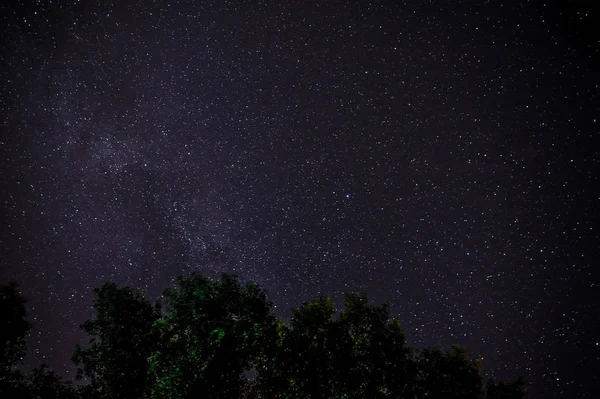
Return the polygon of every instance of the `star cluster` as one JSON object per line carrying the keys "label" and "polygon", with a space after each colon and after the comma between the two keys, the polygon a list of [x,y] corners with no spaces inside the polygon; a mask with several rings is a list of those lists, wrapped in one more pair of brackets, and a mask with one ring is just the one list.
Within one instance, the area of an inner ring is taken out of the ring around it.
{"label": "star cluster", "polygon": [[597,377],[585,376],[599,361],[598,282],[592,250],[598,247],[597,217],[598,155],[590,140],[598,133],[599,36],[590,28],[598,14],[575,1],[566,5],[537,2],[406,2],[200,2],[168,1],[78,2],[35,2],[3,6],[0,168],[3,187],[0,280],[20,280],[34,327],[29,342],[31,364],[47,361],[65,376],[73,376],[72,347],[85,338],[77,326],[92,315],[92,289],[109,280],[135,287],[155,298],[179,275],[197,271],[213,277],[227,271],[265,286],[283,318],[303,300],[330,294],[340,306],[343,292],[364,291],[377,303],[387,300],[406,330],[409,342],[414,346],[463,344],[484,361],[486,375],[504,379],[525,375],[533,398],[582,397],[598,385]]}

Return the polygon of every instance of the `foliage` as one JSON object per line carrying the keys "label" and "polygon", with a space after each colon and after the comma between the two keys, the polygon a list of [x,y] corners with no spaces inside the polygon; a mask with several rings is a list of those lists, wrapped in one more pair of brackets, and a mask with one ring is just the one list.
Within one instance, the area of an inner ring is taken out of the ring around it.
{"label": "foliage", "polygon": [[32,326],[26,319],[27,314],[25,306],[26,300],[18,291],[18,285],[15,281],[0,287],[0,315],[2,322],[0,329],[0,393],[2,398],[47,399],[61,398],[76,399],[76,391],[60,377],[48,369],[47,364],[35,369],[30,377],[25,375],[17,368],[26,352],[26,336]]}
{"label": "foliage", "polygon": [[150,384],[148,376],[149,358],[155,349],[156,341],[152,334],[152,324],[161,317],[158,308],[154,307],[139,294],[128,288],[119,288],[113,283],[106,283],[102,288],[94,290],[97,297],[93,304],[96,314],[96,319],[86,321],[82,327],[87,333],[93,336],[90,341],[91,346],[85,349],[78,345],[72,358],[77,365],[83,364],[83,369],[79,369],[78,378],[88,377],[94,390],[100,393],[103,398],[124,398],[131,399],[143,397]]}
{"label": "foliage", "polygon": [[266,337],[265,332],[275,321],[270,313],[271,305],[266,299],[266,294],[253,282],[242,287],[235,277],[226,275],[218,282],[194,274],[187,279],[179,278],[179,288],[165,291],[167,315],[153,326],[158,333],[160,344],[152,357],[151,372],[156,377],[151,397],[161,398],[166,397],[195,397],[201,394],[206,398],[239,397],[247,388],[248,381],[243,374],[253,366]]}
{"label": "foliage", "polygon": [[416,360],[418,371],[416,380],[418,397],[424,397],[436,399],[478,399],[481,395],[483,382],[480,374],[482,367],[481,359],[468,360],[466,348],[454,344],[451,350],[446,352],[436,347],[422,350]]}
{"label": "foliage", "polygon": [[496,382],[492,380],[488,381],[486,388],[487,399],[525,399],[527,396],[527,389],[524,382],[523,378],[519,377],[518,379],[512,382],[507,383],[503,382]]}
{"label": "foliage", "polygon": [[0,288],[0,307],[5,323],[0,329],[3,344],[0,396],[33,399],[105,399],[128,398],[161,399],[165,398],[322,399],[446,398],[477,399],[525,399],[527,392],[522,378],[510,383],[490,381],[483,387],[481,360],[469,358],[466,348],[454,344],[449,350],[425,348],[415,353],[405,344],[405,335],[397,319],[391,319],[388,305],[371,306],[365,295],[350,294],[345,297],[344,308],[338,315],[330,297],[306,302],[292,312],[290,323],[277,320],[272,314],[272,307],[263,290],[253,283],[242,285],[235,276],[225,275],[217,281],[194,274],[186,278],[179,278],[177,286],[164,291],[165,303],[153,305],[130,288],[108,283],[96,291],[95,318],[84,323],[82,327],[91,337],[88,348],[77,346],[73,359],[81,367],[77,378],[87,378],[89,383],[76,388],[43,365],[28,377],[15,368],[25,351],[25,337],[30,327],[26,320],[25,303],[14,283]]}
{"label": "foliage", "polygon": [[48,365],[42,364],[39,368],[35,368],[31,377],[30,386],[31,397],[38,399],[76,399],[78,396],[77,392],[73,387],[71,381],[65,381],[58,375],[49,369]]}
{"label": "foliage", "polygon": [[404,333],[396,320],[390,322],[388,306],[369,306],[366,296],[350,294],[346,298],[345,309],[337,320],[333,318],[334,308],[330,297],[304,303],[302,307],[294,311],[290,326],[280,323],[275,337],[260,371],[259,382],[270,397],[293,398],[379,398],[404,396],[411,393],[410,375],[415,372],[410,357],[410,352],[405,345]]}
{"label": "foliage", "polygon": [[18,291],[18,285],[15,281],[0,287],[0,316],[2,321],[0,331],[0,393],[5,393],[14,397],[23,397],[27,395],[27,386],[25,378],[21,372],[16,368],[25,354],[26,348],[26,342],[25,338],[31,327],[26,317],[25,300]]}
{"label": "foliage", "polygon": [[18,285],[15,281],[0,287],[0,313],[2,317],[2,327],[0,330],[0,365],[2,373],[6,373],[21,360],[25,353],[26,347],[25,338],[31,327],[30,323],[27,321],[25,305],[26,301],[18,292]]}

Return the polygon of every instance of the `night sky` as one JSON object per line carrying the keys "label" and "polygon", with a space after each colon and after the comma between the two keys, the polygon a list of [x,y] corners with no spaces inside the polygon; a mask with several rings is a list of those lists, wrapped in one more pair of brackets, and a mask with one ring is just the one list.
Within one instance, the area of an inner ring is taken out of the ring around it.
{"label": "night sky", "polygon": [[355,2],[177,1],[63,2],[38,0],[0,6],[0,124],[1,222],[0,283],[19,280],[34,327],[29,342],[31,367],[45,361],[68,379],[75,375],[70,358],[75,344],[88,342],[78,326],[92,316],[93,289],[108,280],[133,286],[155,299],[177,276],[196,271],[213,277],[227,271],[264,286],[282,318],[303,301],[327,294],[341,307],[344,292],[365,291],[376,304],[388,299],[412,346],[465,344],[474,356],[483,356],[486,375],[504,379],[525,375],[532,398],[591,397],[600,382],[590,374],[600,360],[598,261],[598,151],[591,141],[600,131],[600,36],[594,31],[600,14],[581,1],[453,1]]}

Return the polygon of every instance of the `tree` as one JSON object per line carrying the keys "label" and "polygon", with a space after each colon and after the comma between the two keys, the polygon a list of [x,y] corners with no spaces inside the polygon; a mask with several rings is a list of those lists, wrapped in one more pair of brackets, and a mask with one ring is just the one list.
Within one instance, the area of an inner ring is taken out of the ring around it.
{"label": "tree", "polygon": [[77,391],[73,387],[71,381],[65,381],[58,375],[49,369],[48,365],[43,364],[38,368],[34,369],[30,382],[30,387],[31,397],[37,399],[78,399]]}
{"label": "tree", "polygon": [[22,359],[26,351],[26,343],[25,338],[31,327],[30,323],[27,320],[27,315],[25,306],[26,300],[22,297],[18,291],[18,284],[11,281],[8,285],[0,286],[0,310],[2,317],[2,328],[0,331],[0,367],[2,367],[2,371],[12,367]]}
{"label": "tree", "polygon": [[406,347],[404,332],[396,319],[390,321],[388,305],[370,306],[366,295],[348,294],[345,300],[345,310],[341,313],[338,321],[341,339],[337,340],[339,346],[337,350],[338,363],[335,368],[339,374],[339,378],[343,383],[343,392],[350,398],[361,398],[365,397],[376,398],[409,396],[414,390],[411,382],[415,373],[415,366],[412,360],[410,350]]}
{"label": "tree", "polygon": [[152,357],[150,371],[154,377],[151,398],[225,398],[240,397],[248,388],[249,382],[244,373],[253,367],[265,341],[265,333],[274,323],[270,304],[266,299],[266,295],[258,285],[251,283],[242,286],[235,276],[223,275],[221,281],[214,281],[208,278],[193,274],[187,278],[180,278],[178,287],[166,291],[166,315],[153,326],[159,337],[159,344]]}
{"label": "tree", "polygon": [[94,302],[96,317],[81,326],[91,336],[89,348],[77,346],[72,359],[84,368],[78,370],[78,378],[88,377],[89,383],[76,389],[44,365],[34,370],[29,380],[16,368],[25,351],[25,337],[30,326],[26,319],[25,302],[14,283],[0,287],[0,309],[6,322],[0,326],[2,352],[0,382],[0,397],[32,399],[117,399],[122,398],[143,399],[231,398],[254,399],[375,399],[394,398],[433,399],[525,399],[526,391],[522,378],[510,383],[489,381],[484,390],[481,375],[482,361],[468,357],[466,348],[455,344],[448,352],[437,347],[423,349],[416,354],[406,345],[404,332],[396,319],[390,319],[388,304],[372,306],[365,295],[349,294],[345,296],[344,308],[336,319],[332,299],[320,297],[293,310],[290,322],[277,321],[271,312],[271,305],[262,289],[255,283],[241,284],[235,276],[225,275],[218,281],[194,274],[186,278],[179,278],[177,286],[165,291],[165,304],[152,305],[139,294],[127,287],[121,288],[110,282],[97,290]]}
{"label": "tree", "polygon": [[267,393],[275,397],[300,398],[328,398],[335,394],[337,388],[332,377],[334,370],[334,364],[333,360],[334,348],[332,340],[335,334],[332,316],[334,312],[333,304],[330,298],[322,298],[309,302],[305,302],[301,308],[294,310],[290,326],[280,323],[277,327],[275,339],[259,371],[259,380]]}
{"label": "tree", "polygon": [[503,382],[496,382],[493,380],[489,380],[486,386],[486,399],[525,399],[527,396],[527,389],[524,382],[523,378],[519,377],[518,379],[512,382],[507,383]]}
{"label": "tree", "polygon": [[152,326],[160,317],[159,308],[153,306],[139,294],[127,287],[119,288],[113,283],[106,283],[102,288],[95,290],[96,298],[93,304],[96,311],[96,318],[85,322],[82,327],[91,336],[90,347],[85,349],[78,345],[72,358],[77,365],[83,364],[83,369],[78,370],[78,378],[88,377],[91,382],[91,389],[86,392],[86,396],[93,396],[94,392],[104,398],[110,399],[125,398],[130,399],[141,398],[149,388],[151,382],[148,375],[149,359],[155,348],[155,339],[152,335]]}
{"label": "tree", "polygon": [[414,391],[410,383],[415,368],[408,349],[405,345],[404,333],[396,320],[390,322],[388,305],[369,306],[365,295],[346,295],[345,309],[337,320],[332,317],[335,312],[331,299],[327,298],[306,302],[298,309],[294,310],[290,326],[279,323],[276,334],[270,346],[266,350],[258,380],[264,397],[287,398],[372,398],[399,397],[407,395]]}
{"label": "tree", "polygon": [[21,372],[15,368],[21,362],[26,350],[26,342],[25,338],[31,327],[30,323],[27,320],[27,315],[25,305],[26,301],[22,295],[18,292],[18,284],[15,282],[11,282],[7,285],[0,286],[0,314],[2,322],[0,328],[0,392],[7,397],[26,397],[28,390],[25,378]]}
{"label": "tree", "polygon": [[482,363],[481,359],[471,360],[467,358],[467,349],[458,345],[453,345],[451,351],[442,351],[439,347],[422,349],[417,358],[418,373],[416,379],[418,397],[425,397],[433,399],[470,399],[480,399],[483,384],[481,375]]}

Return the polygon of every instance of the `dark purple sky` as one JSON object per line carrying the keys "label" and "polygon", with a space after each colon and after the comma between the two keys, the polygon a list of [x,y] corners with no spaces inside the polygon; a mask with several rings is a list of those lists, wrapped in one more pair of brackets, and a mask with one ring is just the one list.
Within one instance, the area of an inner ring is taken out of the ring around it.
{"label": "dark purple sky", "polygon": [[134,286],[155,297],[179,275],[197,271],[213,276],[229,271],[265,286],[282,317],[304,300],[330,294],[339,305],[343,292],[364,290],[377,303],[389,299],[413,346],[466,344],[474,356],[483,356],[486,375],[505,379],[525,375],[533,398],[590,397],[600,381],[588,374],[599,361],[598,252],[598,150],[590,143],[599,132],[599,36],[593,28],[600,15],[583,2],[409,1],[357,5],[353,2],[159,2],[142,1],[94,4],[38,1],[1,6],[0,181],[2,185],[0,283],[16,278],[28,299],[32,329],[29,365],[45,361],[65,376],[74,375],[70,356],[74,345],[85,340],[77,326],[91,316],[92,289],[109,280]]}

